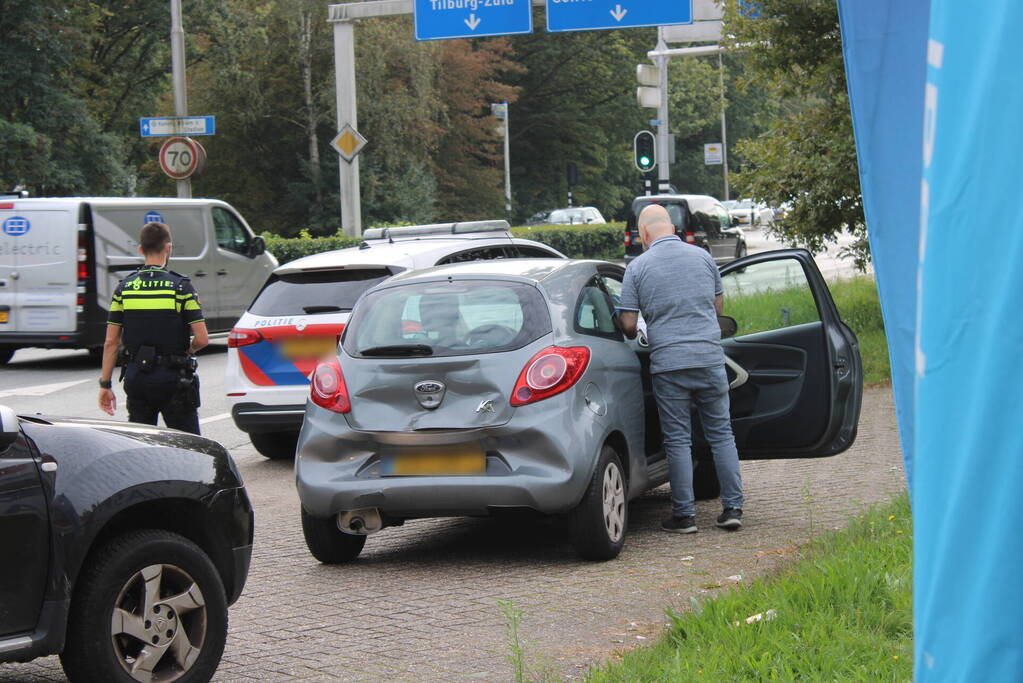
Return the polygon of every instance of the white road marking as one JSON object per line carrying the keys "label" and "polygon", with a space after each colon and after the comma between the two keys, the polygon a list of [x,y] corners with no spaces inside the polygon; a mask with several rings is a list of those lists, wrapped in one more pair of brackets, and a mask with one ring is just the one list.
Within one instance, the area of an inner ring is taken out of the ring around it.
{"label": "white road marking", "polygon": [[73,387],[84,383],[90,381],[89,379],[75,381],[56,383],[24,387],[0,391],[0,398],[16,396],[41,397]]}
{"label": "white road marking", "polygon": [[200,419],[199,423],[202,425],[227,419],[231,417],[231,413],[222,413],[220,414]]}

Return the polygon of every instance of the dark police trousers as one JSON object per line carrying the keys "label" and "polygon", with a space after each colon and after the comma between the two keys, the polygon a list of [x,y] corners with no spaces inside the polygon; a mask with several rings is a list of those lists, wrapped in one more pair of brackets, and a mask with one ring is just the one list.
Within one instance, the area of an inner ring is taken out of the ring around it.
{"label": "dark police trousers", "polygon": [[[131,422],[156,425],[161,414],[167,427],[195,434],[200,434],[197,408],[187,401],[187,392],[180,387],[180,371],[157,366],[149,373],[143,372],[137,363],[129,362],[125,369],[124,388],[127,398],[128,417]],[[196,375],[194,393],[198,395],[198,377]]]}

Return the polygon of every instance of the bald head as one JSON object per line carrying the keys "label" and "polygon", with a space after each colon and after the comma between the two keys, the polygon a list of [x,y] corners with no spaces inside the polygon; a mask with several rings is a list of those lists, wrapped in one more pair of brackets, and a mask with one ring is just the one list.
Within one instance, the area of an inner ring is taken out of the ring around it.
{"label": "bald head", "polygon": [[663,206],[652,204],[642,210],[638,218],[638,227],[641,239],[646,247],[662,237],[673,235],[675,230],[667,210]]}

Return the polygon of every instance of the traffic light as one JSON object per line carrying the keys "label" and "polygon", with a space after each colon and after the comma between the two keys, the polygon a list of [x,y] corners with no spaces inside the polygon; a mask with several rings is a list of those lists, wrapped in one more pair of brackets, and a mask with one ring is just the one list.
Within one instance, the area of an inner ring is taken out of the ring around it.
{"label": "traffic light", "polygon": [[637,169],[644,173],[652,171],[656,166],[657,162],[656,153],[656,142],[654,134],[649,131],[640,131],[635,137],[634,141],[635,163]]}

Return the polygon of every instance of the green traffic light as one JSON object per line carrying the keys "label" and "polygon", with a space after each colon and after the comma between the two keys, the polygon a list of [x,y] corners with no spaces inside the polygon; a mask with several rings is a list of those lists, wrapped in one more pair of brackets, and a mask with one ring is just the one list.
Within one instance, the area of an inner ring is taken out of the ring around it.
{"label": "green traffic light", "polygon": [[641,156],[640,159],[640,164],[645,167],[650,165],[651,161],[650,157],[646,156]]}

